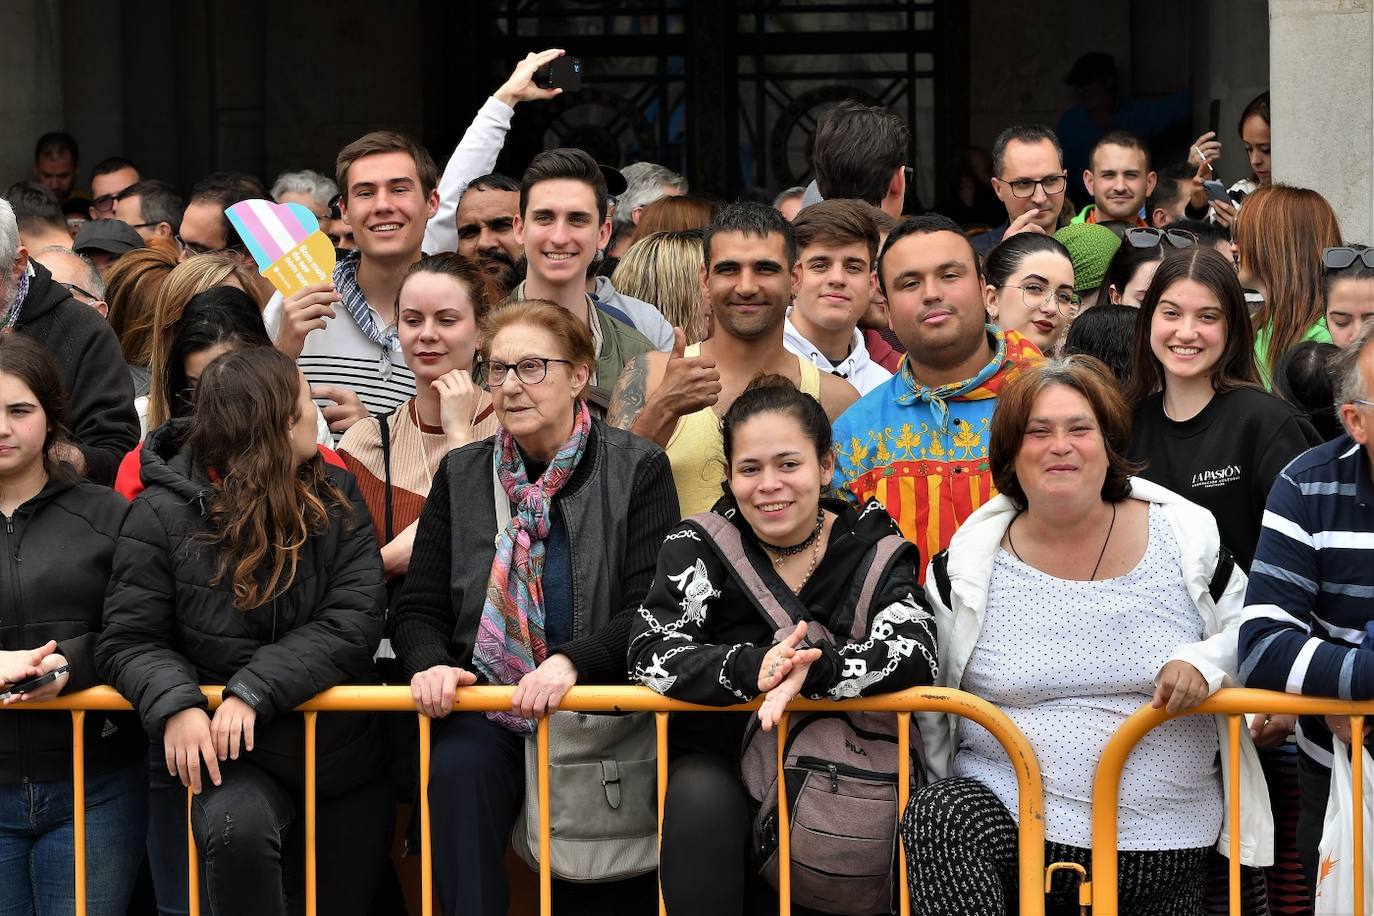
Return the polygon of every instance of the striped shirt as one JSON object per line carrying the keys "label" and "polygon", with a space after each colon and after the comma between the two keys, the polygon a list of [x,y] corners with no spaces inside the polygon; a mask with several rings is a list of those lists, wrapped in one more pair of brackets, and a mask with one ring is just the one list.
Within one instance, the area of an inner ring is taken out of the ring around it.
{"label": "striped shirt", "polygon": [[[1277,478],[1269,495],[1247,589],[1245,615],[1239,635],[1240,675],[1247,686],[1299,694],[1359,700],[1374,698],[1374,651],[1359,651],[1367,623],[1374,620],[1374,484],[1368,452],[1347,435],[1312,449],[1292,461]],[[1298,724],[1297,741],[1304,755],[1320,766],[1331,766],[1331,736],[1320,716],[1303,716]]]}

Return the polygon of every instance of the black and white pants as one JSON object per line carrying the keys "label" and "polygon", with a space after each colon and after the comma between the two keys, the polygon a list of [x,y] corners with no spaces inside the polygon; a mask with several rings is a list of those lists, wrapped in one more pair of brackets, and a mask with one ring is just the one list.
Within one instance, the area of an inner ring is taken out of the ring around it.
{"label": "black and white pants", "polygon": [[[1013,817],[997,796],[978,780],[954,777],[928,785],[912,797],[904,816],[901,832],[906,854],[912,912],[918,916],[1004,916],[1018,911],[1018,831]],[[1119,902],[1122,916],[1197,916],[1202,910],[1206,876],[1206,848],[1157,851],[1119,852]],[[1078,876],[1058,871],[1046,903],[1047,914],[1078,914]],[[1091,872],[1091,850],[1046,842],[1045,863],[1064,861],[1080,863]]]}

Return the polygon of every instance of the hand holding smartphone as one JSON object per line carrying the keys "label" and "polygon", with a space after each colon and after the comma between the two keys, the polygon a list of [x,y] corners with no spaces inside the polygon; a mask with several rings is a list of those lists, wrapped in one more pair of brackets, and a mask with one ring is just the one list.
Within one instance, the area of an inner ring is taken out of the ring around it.
{"label": "hand holding smartphone", "polygon": [[577,57],[563,56],[555,59],[536,70],[533,79],[536,86],[545,89],[560,89],[566,92],[580,91],[582,78],[582,61]]}
{"label": "hand holding smartphone", "polygon": [[34,692],[40,688],[55,681],[60,677],[67,674],[69,670],[69,665],[63,665],[37,677],[14,684],[7,685],[0,689],[0,698],[8,698]]}

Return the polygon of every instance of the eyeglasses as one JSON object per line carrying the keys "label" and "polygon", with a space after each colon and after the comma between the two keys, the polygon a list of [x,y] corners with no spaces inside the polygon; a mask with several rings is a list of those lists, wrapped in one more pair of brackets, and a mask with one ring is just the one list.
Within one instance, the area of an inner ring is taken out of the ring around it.
{"label": "eyeglasses", "polygon": [[88,291],[75,284],[69,283],[60,283],[60,285],[69,291],[79,296],[84,297],[93,303],[101,301],[102,297]]}
{"label": "eyeglasses", "polygon": [[1005,289],[1015,288],[1021,290],[1023,304],[1029,310],[1037,310],[1053,299],[1059,312],[1066,317],[1073,317],[1074,308],[1081,302],[1079,295],[1070,291],[1051,289],[1039,283],[1030,282],[1018,286],[1009,284],[998,288]]}
{"label": "eyeglasses", "polygon": [[190,385],[177,392],[178,399],[186,412],[189,413],[193,412],[195,407],[198,388],[194,385]]}
{"label": "eyeglasses", "polygon": [[1176,229],[1163,230],[1151,227],[1137,227],[1126,230],[1124,238],[1133,248],[1144,249],[1159,247],[1165,240],[1174,248],[1181,249],[1195,247],[1199,242],[1198,236],[1188,230]]}
{"label": "eyeglasses", "polygon": [[1365,267],[1374,269],[1374,248],[1356,248],[1347,246],[1325,248],[1322,253],[1322,259],[1323,267],[1332,270],[1344,270],[1354,265],[1358,259]]}
{"label": "eyeglasses", "polygon": [[482,385],[487,391],[501,387],[504,383],[509,372],[513,369],[516,377],[522,384],[535,385],[542,383],[547,376],[549,364],[559,363],[571,366],[575,364],[565,359],[538,357],[525,357],[513,365],[493,360],[484,360],[481,364],[483,378]]}
{"label": "eyeglasses", "polygon": [[1347,403],[1369,407],[1374,407],[1374,401],[1362,399],[1353,399]]}
{"label": "eyeglasses", "polygon": [[175,234],[173,237],[179,248],[183,250],[190,256],[213,253],[218,250],[192,242],[183,239],[179,234]]}
{"label": "eyeglasses", "polygon": [[114,194],[104,194],[94,199],[91,204],[92,208],[98,212],[114,212],[118,195]]}
{"label": "eyeglasses", "polygon": [[1010,187],[1013,195],[1018,198],[1031,198],[1034,194],[1038,185],[1048,197],[1063,192],[1066,186],[1066,179],[1065,174],[1047,176],[1037,180],[1032,179],[998,180]]}

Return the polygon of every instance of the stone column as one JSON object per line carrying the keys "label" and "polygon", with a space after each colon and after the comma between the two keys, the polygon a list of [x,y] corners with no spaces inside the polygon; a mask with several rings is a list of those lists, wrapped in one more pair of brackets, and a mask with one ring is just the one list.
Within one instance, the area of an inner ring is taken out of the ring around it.
{"label": "stone column", "polygon": [[1329,200],[1338,215],[1345,239],[1368,244],[1374,241],[1374,3],[1369,0],[1270,0],[1270,63],[1273,166],[1275,181],[1315,189]]}

